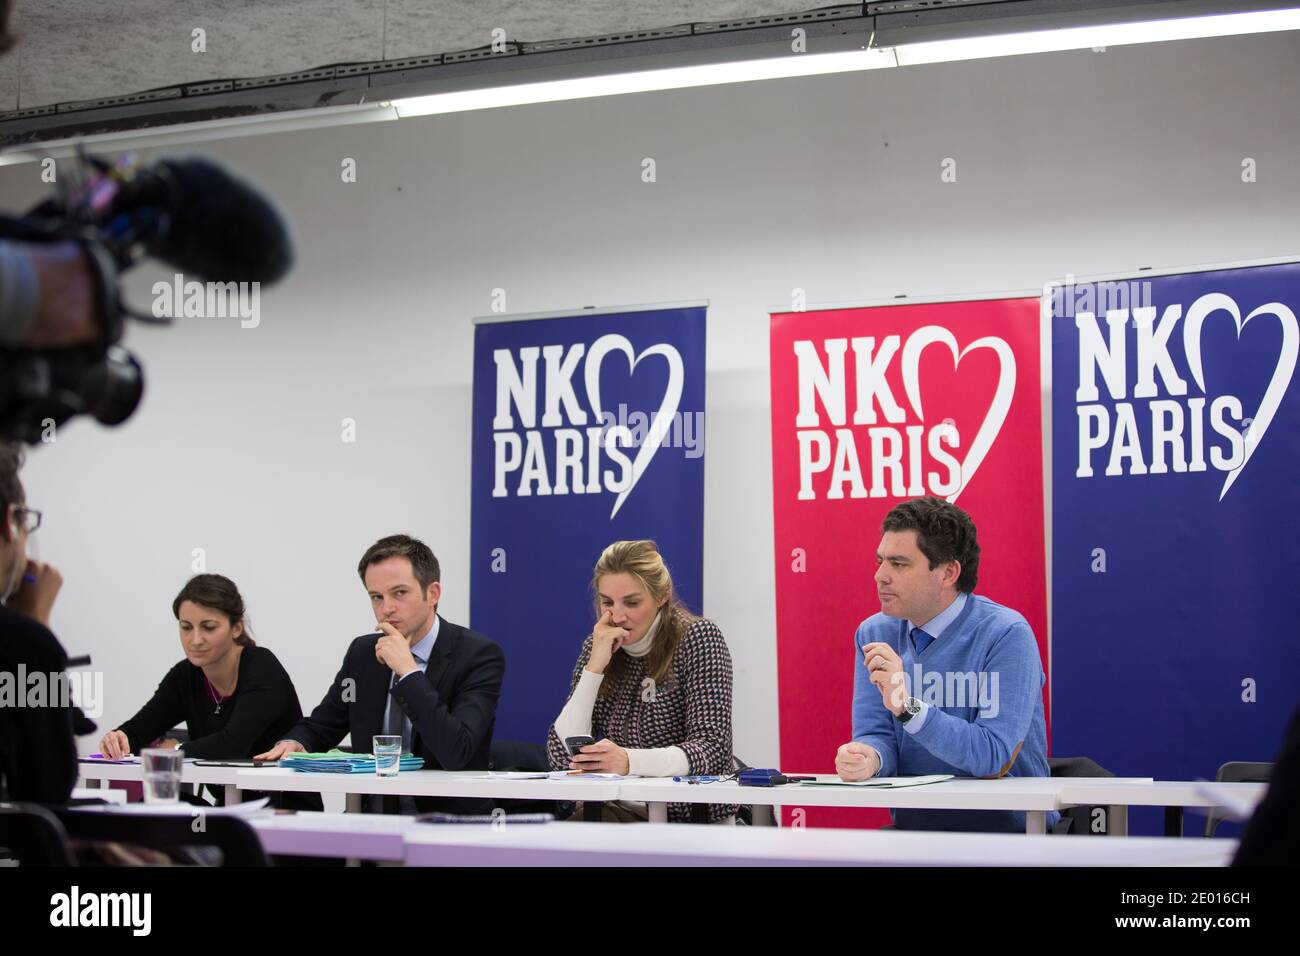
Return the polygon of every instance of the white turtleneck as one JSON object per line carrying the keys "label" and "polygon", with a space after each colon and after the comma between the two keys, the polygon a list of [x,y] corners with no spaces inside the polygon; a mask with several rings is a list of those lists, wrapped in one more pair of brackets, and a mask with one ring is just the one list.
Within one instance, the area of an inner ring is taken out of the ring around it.
{"label": "white turtleneck", "polygon": [[[555,722],[555,731],[561,741],[570,736],[590,735],[592,731],[591,716],[604,675],[584,669],[574,690]],[[650,777],[684,775],[689,773],[689,761],[682,747],[671,746],[660,748],[625,748],[629,761],[629,774]],[[619,649],[633,657],[644,657],[651,650],[663,611],[661,609],[644,636],[634,643],[624,645]]]}

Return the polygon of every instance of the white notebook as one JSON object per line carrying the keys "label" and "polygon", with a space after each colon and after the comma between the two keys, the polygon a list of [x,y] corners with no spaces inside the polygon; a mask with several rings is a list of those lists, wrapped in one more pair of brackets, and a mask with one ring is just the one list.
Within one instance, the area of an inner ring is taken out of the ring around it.
{"label": "white notebook", "polygon": [[805,781],[801,782],[801,786],[830,786],[889,789],[916,786],[946,781],[952,779],[954,775],[950,774],[937,774],[920,776],[873,778],[861,781],[845,781],[837,779],[831,780]]}

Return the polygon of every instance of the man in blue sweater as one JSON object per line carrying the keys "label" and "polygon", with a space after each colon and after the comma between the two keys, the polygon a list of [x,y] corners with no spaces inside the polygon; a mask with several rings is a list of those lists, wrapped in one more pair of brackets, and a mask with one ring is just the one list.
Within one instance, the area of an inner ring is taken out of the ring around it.
{"label": "man in blue sweater", "polygon": [[[884,519],[875,578],[882,611],[862,622],[855,633],[855,671],[851,741],[838,748],[835,768],[842,779],[856,781],[878,776],[948,773],[964,777],[1049,776],[1042,691],[1046,679],[1034,634],[1022,615],[974,593],[980,553],[973,521],[961,508],[933,496],[897,504]],[[897,829],[1025,832],[1024,812],[901,809],[891,812]],[[1060,816],[1048,814],[1049,830]]]}

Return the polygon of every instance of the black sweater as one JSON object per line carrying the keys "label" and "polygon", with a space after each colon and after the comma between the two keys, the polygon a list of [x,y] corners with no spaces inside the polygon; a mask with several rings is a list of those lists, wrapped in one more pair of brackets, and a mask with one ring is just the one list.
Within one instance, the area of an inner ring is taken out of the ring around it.
{"label": "black sweater", "polygon": [[182,722],[187,726],[190,739],[184,746],[185,756],[206,759],[246,759],[270,749],[303,717],[298,697],[288,674],[271,651],[261,646],[244,647],[239,662],[237,682],[233,696],[223,702],[217,714],[202,669],[183,659],[165,675],[151,700],[119,728],[128,738],[134,754]]}
{"label": "black sweater", "polygon": [[[73,709],[57,699],[47,699],[43,706],[17,706],[18,700],[0,700],[0,800],[62,803],[68,799],[78,774],[77,754],[73,731]],[[44,625],[0,605],[0,672],[13,682],[7,689],[0,687],[0,699],[7,694],[23,695],[26,689],[17,685],[20,664],[28,677],[37,672],[47,675],[63,673],[68,659],[62,645]],[[55,686],[46,676],[47,693]]]}

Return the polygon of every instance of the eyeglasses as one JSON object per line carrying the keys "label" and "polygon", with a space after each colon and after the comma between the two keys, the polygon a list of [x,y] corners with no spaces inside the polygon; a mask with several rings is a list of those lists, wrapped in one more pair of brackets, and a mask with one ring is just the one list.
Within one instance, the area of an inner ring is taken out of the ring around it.
{"label": "eyeglasses", "polygon": [[20,505],[14,505],[14,513],[22,523],[27,533],[35,532],[40,526],[42,518],[42,511],[33,509]]}

